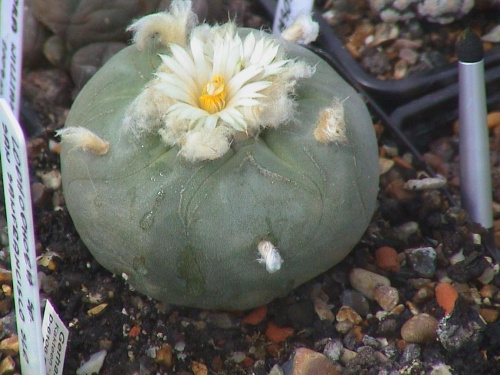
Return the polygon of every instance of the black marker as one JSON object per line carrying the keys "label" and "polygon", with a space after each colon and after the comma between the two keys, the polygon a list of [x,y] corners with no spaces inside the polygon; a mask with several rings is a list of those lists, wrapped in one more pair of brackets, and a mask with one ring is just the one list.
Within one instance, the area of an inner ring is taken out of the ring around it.
{"label": "black marker", "polygon": [[[459,141],[460,175],[461,196],[462,206],[469,214],[471,221],[479,224],[488,230],[491,235],[493,224],[491,172],[489,150],[489,141],[486,115],[487,111],[484,72],[483,49],[481,39],[472,31],[467,28],[459,38],[456,49],[458,59],[459,87]],[[490,249],[497,260],[499,256],[497,249]],[[492,245],[492,237],[485,241],[488,248]]]}

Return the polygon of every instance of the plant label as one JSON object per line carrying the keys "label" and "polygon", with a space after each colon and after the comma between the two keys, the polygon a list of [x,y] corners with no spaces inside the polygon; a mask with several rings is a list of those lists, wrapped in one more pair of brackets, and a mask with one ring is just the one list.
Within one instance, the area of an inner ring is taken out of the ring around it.
{"label": "plant label", "polygon": [[5,99],[0,98],[0,147],[4,194],[8,228],[9,244],[12,273],[20,357],[22,373],[30,375],[45,375],[40,306],[32,211],[28,165],[25,139],[21,128]]}
{"label": "plant label", "polygon": [[62,375],[63,373],[64,362],[69,332],[50,302],[47,299],[42,326],[42,330],[44,346],[45,361],[46,375]]}
{"label": "plant label", "polygon": [[19,118],[21,78],[22,66],[23,16],[24,1],[20,0],[0,0],[0,97],[6,100],[16,117]]}
{"label": "plant label", "polygon": [[273,24],[273,34],[278,37],[284,29],[292,24],[298,16],[311,13],[313,6],[313,0],[278,0],[275,16]]}

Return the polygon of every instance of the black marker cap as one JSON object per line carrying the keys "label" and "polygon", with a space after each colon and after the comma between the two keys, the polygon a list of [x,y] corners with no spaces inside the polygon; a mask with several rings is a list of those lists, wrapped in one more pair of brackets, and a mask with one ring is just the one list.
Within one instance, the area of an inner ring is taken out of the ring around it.
{"label": "black marker cap", "polygon": [[456,44],[456,51],[459,62],[474,63],[483,60],[484,54],[483,49],[482,42],[476,34],[468,27],[459,37]]}

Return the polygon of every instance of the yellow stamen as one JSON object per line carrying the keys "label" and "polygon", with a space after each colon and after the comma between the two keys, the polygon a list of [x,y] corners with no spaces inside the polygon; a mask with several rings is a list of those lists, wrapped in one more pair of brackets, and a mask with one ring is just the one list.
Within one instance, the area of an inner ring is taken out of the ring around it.
{"label": "yellow stamen", "polygon": [[212,81],[207,83],[204,87],[202,95],[199,98],[200,107],[204,110],[211,114],[218,112],[224,109],[226,103],[225,100],[227,95],[223,77],[217,76],[213,76]]}

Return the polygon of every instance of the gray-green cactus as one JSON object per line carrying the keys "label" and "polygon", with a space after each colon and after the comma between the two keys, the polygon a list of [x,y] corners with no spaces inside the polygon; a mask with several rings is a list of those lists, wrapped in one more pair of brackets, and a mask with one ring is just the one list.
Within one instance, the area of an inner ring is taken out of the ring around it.
{"label": "gray-green cactus", "polygon": [[[250,33],[276,44],[292,64],[299,63],[316,68],[312,77],[289,83],[286,93],[294,101],[290,121],[263,129],[258,125],[234,132],[227,117],[219,118],[215,129],[224,126],[229,148],[212,158],[187,158],[179,151],[186,148],[186,139],[191,129],[168,144],[156,126],[174,126],[156,106],[152,112],[147,109],[150,103],[137,100],[155,82],[154,74],[163,62],[159,54],[169,55],[173,49],[162,43],[154,43],[140,51],[134,44],[118,53],[100,70],[82,90],[71,109],[63,135],[62,163],[63,185],[67,206],[80,236],[98,261],[114,273],[126,275],[130,284],[139,291],[168,303],[214,309],[245,309],[264,304],[323,272],[343,259],[361,237],[374,211],[378,184],[377,144],[369,114],[361,98],[328,64],[302,46],[276,40],[256,30],[237,30],[242,38]],[[124,124],[134,113],[153,127],[149,132],[137,132]],[[264,95],[266,88],[255,95],[256,101],[244,101],[256,109],[260,107],[256,103]]]}

